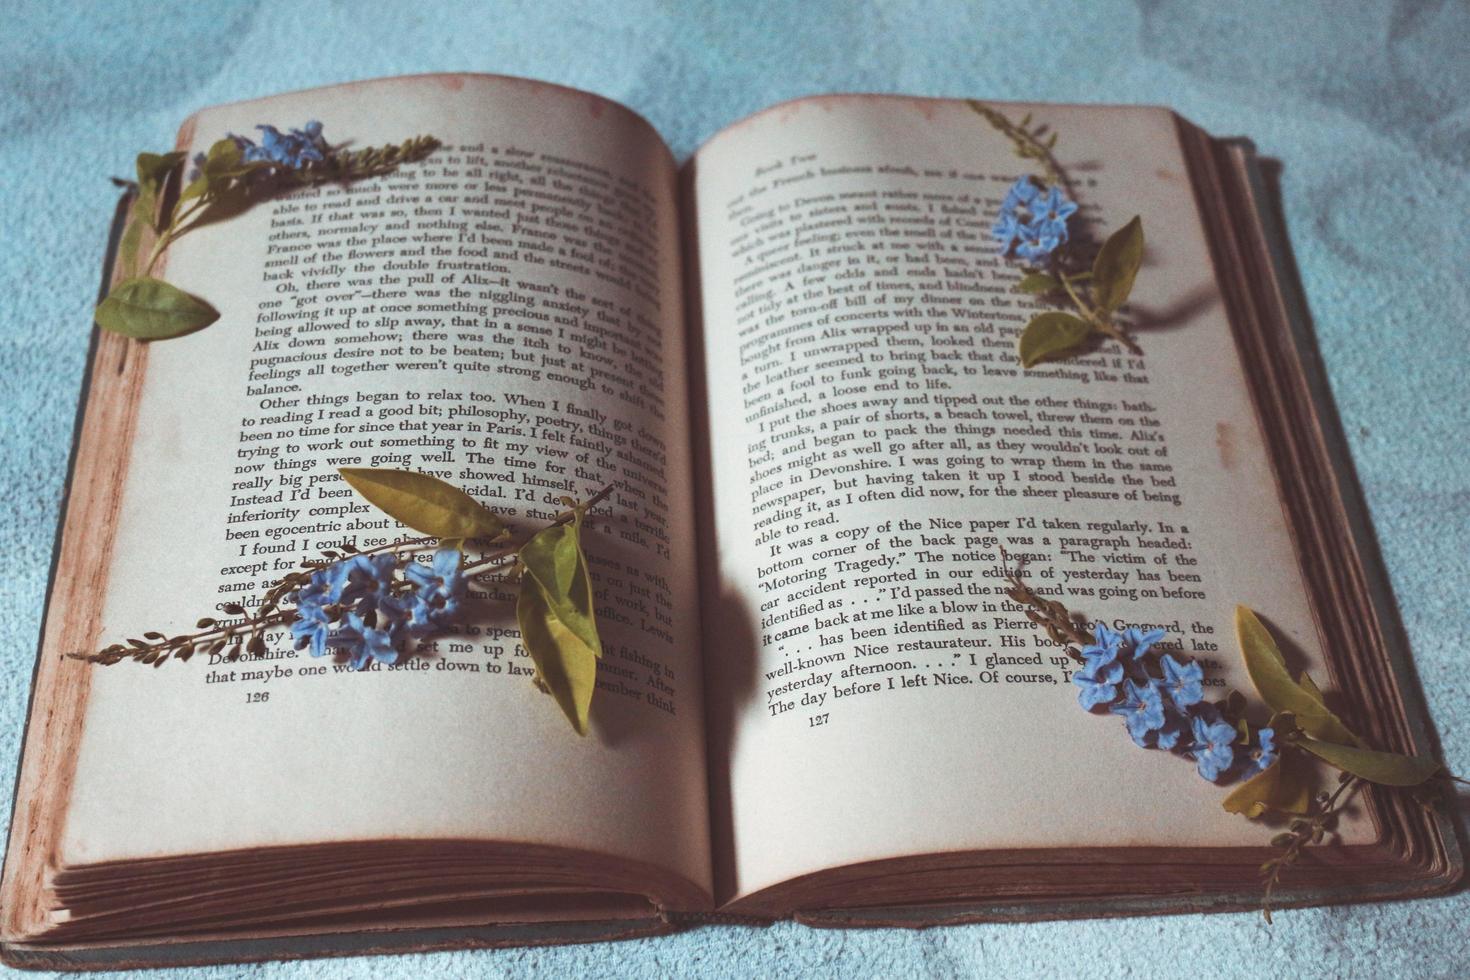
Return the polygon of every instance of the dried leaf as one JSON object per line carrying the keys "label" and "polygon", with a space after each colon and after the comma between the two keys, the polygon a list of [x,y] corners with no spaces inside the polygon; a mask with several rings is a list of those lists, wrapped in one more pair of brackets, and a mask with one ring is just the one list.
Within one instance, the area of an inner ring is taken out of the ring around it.
{"label": "dried leaf", "polygon": [[427,475],[405,470],[357,468],[340,468],[339,473],[363,497],[394,519],[423,534],[441,538],[496,538],[505,532],[505,525],[494,513],[459,488]]}
{"label": "dried leaf", "polygon": [[1247,670],[1255,687],[1267,705],[1277,712],[1293,712],[1300,728],[1311,735],[1331,742],[1360,745],[1360,740],[1320,701],[1320,691],[1315,696],[1292,680],[1286,669],[1285,661],[1270,633],[1251,610],[1244,606],[1236,606],[1236,631]]}
{"label": "dried leaf", "polygon": [[595,689],[597,655],[554,614],[544,592],[533,578],[526,576],[522,582],[516,610],[522,641],[536,666],[538,686],[552,695],[579,736],[587,733],[592,696]]}
{"label": "dried leaf", "polygon": [[1292,754],[1283,752],[1272,766],[1243,783],[1231,792],[1221,805],[1228,812],[1242,814],[1251,819],[1258,818],[1268,811],[1284,813],[1303,814],[1309,812],[1311,795],[1308,774]]}
{"label": "dried leaf", "polygon": [[163,281],[149,277],[138,277],[125,280],[114,287],[96,310],[95,316],[97,324],[107,330],[140,340],[160,340],[181,336],[209,326],[221,315],[210,304]]}
{"label": "dried leaf", "polygon": [[1092,288],[1093,298],[1100,309],[1107,313],[1115,311],[1125,303],[1132,290],[1134,281],[1142,260],[1145,245],[1140,216],[1135,216],[1123,227],[1109,237],[1095,259],[1092,272],[1093,277]]}
{"label": "dried leaf", "polygon": [[1335,767],[1374,783],[1396,786],[1412,786],[1421,784],[1439,772],[1442,767],[1435,759],[1374,750],[1303,737],[1295,744]]}
{"label": "dried leaf", "polygon": [[541,679],[579,734],[586,735],[591,701],[595,688],[596,660],[603,654],[596,626],[590,575],[580,543],[582,511],[574,508],[572,522],[544,528],[520,548],[519,559],[525,569],[516,608],[523,641],[536,666]]}
{"label": "dried leaf", "polygon": [[1023,367],[1030,368],[1041,362],[1063,356],[1085,341],[1092,332],[1092,325],[1081,318],[1063,312],[1048,312],[1034,316],[1023,331],[1018,344],[1018,354]]}
{"label": "dried leaf", "polygon": [[1051,275],[1039,272],[1030,272],[1015,287],[1022,292],[1038,295],[1061,289],[1062,285],[1060,281]]}
{"label": "dried leaf", "polygon": [[596,627],[590,575],[580,542],[582,511],[574,510],[573,521],[544,528],[523,545],[518,555],[529,577],[534,579],[544,592],[553,613],[600,658],[602,651]]}

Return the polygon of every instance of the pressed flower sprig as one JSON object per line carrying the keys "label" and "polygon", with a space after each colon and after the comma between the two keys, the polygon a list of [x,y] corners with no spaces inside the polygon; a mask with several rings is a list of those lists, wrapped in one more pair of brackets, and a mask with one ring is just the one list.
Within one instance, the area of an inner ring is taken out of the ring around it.
{"label": "pressed flower sprig", "polygon": [[1141,220],[1137,215],[1107,239],[1088,267],[1068,223],[1078,210],[1073,183],[1053,155],[1058,135],[1043,124],[1033,127],[1028,113],[1018,124],[984,103],[969,99],[968,105],[1011,141],[1016,155],[1041,165],[1043,175],[1021,175],[1008,191],[991,232],[1003,257],[1020,259],[1026,272],[1017,287],[1021,291],[1071,305],[1075,313],[1056,310],[1038,314],[1030,320],[1019,338],[1018,354],[1024,368],[1073,355],[1095,332],[1114,339],[1134,354],[1143,354],[1115,316],[1130,296],[1145,248]]}
{"label": "pressed flower sprig", "polygon": [[[1421,787],[1437,777],[1452,779],[1434,759],[1369,749],[1326,705],[1322,692],[1304,671],[1294,680],[1273,637],[1252,610],[1240,605],[1236,610],[1236,631],[1247,672],[1266,709],[1254,711],[1238,690],[1215,702],[1205,701],[1203,667],[1189,658],[1162,651],[1166,632],[1129,627],[1120,633],[1101,623],[1089,624],[1058,601],[1040,595],[1007,566],[1007,595],[1082,667],[1071,676],[1082,709],[1119,715],[1137,746],[1167,751],[1193,760],[1201,777],[1218,785],[1240,783],[1222,802],[1223,809],[1254,819],[1269,815],[1290,819],[1289,828],[1270,840],[1283,853],[1260,866],[1264,881],[1263,912],[1269,922],[1272,898],[1284,872],[1298,860],[1306,846],[1323,842],[1354,793],[1364,782],[1396,787]],[[1312,793],[1314,759],[1340,770],[1335,791]],[[1249,717],[1269,714],[1266,726],[1253,726]]]}
{"label": "pressed flower sprig", "polygon": [[[221,608],[231,619],[199,618],[193,632],[174,635],[151,631],[92,653],[69,656],[107,666],[126,660],[158,667],[170,659],[187,661],[199,653],[229,662],[265,654],[269,630],[288,629],[295,647],[318,657],[335,655],[355,671],[377,664],[393,665],[413,652],[411,645],[452,626],[463,611],[469,581],[500,574],[520,583],[516,613],[522,641],[535,666],[533,681],[553,697],[579,734],[586,734],[601,644],[596,625],[590,573],[579,535],[588,511],[612,494],[608,485],[584,503],[562,498],[566,511],[518,546],[499,517],[464,491],[430,476],[409,471],[354,468],[338,471],[353,488],[387,515],[423,534],[360,550],[348,541],[306,560],[267,589],[252,610],[239,602]],[[474,560],[464,554],[468,542],[483,548]]]}
{"label": "pressed flower sprig", "polygon": [[[170,191],[182,169],[186,154],[180,151],[161,154],[140,153],[136,160],[136,182],[123,182],[135,191],[128,220],[117,250],[122,277],[95,311],[96,322],[104,328],[139,340],[159,340],[180,336],[207,327],[221,315],[207,302],[150,275],[169,245],[191,230],[239,214],[257,202],[298,187],[328,181],[350,182],[390,173],[402,164],[424,159],[442,144],[433,136],[418,136],[395,145],[352,151],[326,143],[320,122],[310,121],[302,128],[282,133],[270,124],[255,127],[261,131],[260,143],[231,133],[194,158],[194,168],[170,205]],[[156,237],[146,257],[140,260],[140,247],[149,232]]]}

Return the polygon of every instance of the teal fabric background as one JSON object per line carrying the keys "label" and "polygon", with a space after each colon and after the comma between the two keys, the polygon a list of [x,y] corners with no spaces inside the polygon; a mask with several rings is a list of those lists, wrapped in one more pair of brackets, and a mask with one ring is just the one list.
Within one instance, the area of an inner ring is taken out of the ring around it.
{"label": "teal fabric background", "polygon": [[[1470,773],[1470,401],[1465,392],[1470,366],[1470,225],[1470,7],[1459,0],[1290,4],[1269,0],[1005,0],[1001,2],[832,2],[412,3],[201,2],[194,0],[81,4],[5,0],[0,12],[0,293],[0,456],[5,462],[6,504],[0,512],[0,553],[11,564],[0,605],[0,811],[6,814],[66,466],[106,226],[117,193],[105,177],[129,172],[135,151],[169,147],[178,123],[196,107],[352,79],[437,70],[473,70],[536,77],[594,91],[633,107],[652,121],[681,158],[722,125],[782,99],[829,91],[1169,105],[1217,135],[1249,135],[1265,154],[1282,160],[1285,213],[1333,391],[1388,566],[1447,763]],[[1272,928],[1254,914],[966,927],[926,931],[818,931],[785,924],[762,930],[718,926],[643,942],[177,971],[176,977],[578,976],[929,975],[1058,976],[1460,976],[1470,969],[1470,896],[1283,913]]]}

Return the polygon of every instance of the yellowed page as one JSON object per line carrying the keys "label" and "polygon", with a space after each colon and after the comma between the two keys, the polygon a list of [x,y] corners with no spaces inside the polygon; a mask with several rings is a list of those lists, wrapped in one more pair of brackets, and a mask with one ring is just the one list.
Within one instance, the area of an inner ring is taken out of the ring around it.
{"label": "yellowed page", "polygon": [[308,554],[348,537],[362,548],[403,533],[347,491],[335,465],[425,469],[469,490],[525,531],[546,522],[564,493],[586,499],[608,482],[618,487],[586,533],[605,647],[590,736],[578,738],[551,699],[537,692],[517,636],[510,589],[485,587],[470,635],[447,636],[400,666],[351,674],[276,637],[263,661],[231,664],[197,658],[151,670],[127,663],[96,671],[60,860],[68,864],[301,843],[389,838],[463,838],[573,846],[651,863],[708,888],[708,847],[684,381],[683,321],[672,158],[653,130],[627,110],[593,96],[538,83],[485,76],[427,76],[324,89],[209,110],[192,120],[193,150],[266,122],[284,129],[320,119],[328,139],[364,147],[431,132],[446,144],[428,160],[384,179],[303,191],[184,237],[168,255],[168,280],[213,302],[223,315],[209,330],[152,346],[105,610],[104,637],[183,632],[227,602],[248,598]]}
{"label": "yellowed page", "polygon": [[1247,685],[1230,625],[1236,602],[1253,606],[1320,667],[1313,625],[1169,113],[1165,110],[1004,105],[1015,120],[1029,111],[1059,134],[1057,151],[1095,228],[1112,231],[1139,213],[1149,245],[1130,305],[1143,358],[1106,342],[1083,357],[1021,373],[1014,354],[1018,328],[1042,305],[1013,291],[1021,270],[998,260],[988,231],[1007,187],[1027,168],[1004,138],[962,102],[881,97],[822,97],[778,106],[719,134],[695,158],[711,432],[716,551],[705,568],[711,679],[727,741],[712,748],[718,766],[728,759],[730,805],[712,816],[734,859],[721,898],[739,897],[800,874],[858,861],[968,848],[1158,845],[1262,845],[1267,832],[1219,807],[1227,791],[1203,781],[1188,760],[1134,747],[1120,719],[1079,709],[1067,659],[1001,595],[1000,548],[1023,559],[1029,580],[1088,616],[1114,625],[1159,624],[1206,666],[1210,700]]}

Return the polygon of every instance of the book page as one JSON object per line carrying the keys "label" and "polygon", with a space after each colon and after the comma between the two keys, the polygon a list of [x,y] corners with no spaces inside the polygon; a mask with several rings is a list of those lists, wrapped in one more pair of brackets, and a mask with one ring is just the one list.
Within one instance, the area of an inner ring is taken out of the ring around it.
{"label": "book page", "polygon": [[181,238],[168,257],[168,280],[213,302],[222,319],[199,334],[152,345],[105,608],[104,643],[153,628],[173,635],[233,601],[249,601],[299,562],[345,539],[367,549],[406,533],[341,481],[336,466],[414,469],[444,478],[490,505],[524,535],[555,517],[563,495],[586,500],[608,483],[617,490],[593,512],[584,536],[605,648],[588,738],[578,738],[552,699],[531,685],[532,663],[518,643],[512,586],[472,585],[477,610],[469,624],[394,665],[355,672],[273,636],[265,657],[232,663],[217,655],[147,669],[128,662],[96,670],[61,856],[69,864],[301,843],[399,838],[454,838],[571,846],[645,862],[709,887],[684,363],[683,317],[672,157],[652,129],[627,110],[594,96],[530,82],[481,76],[429,76],[345,86],[208,110],[186,126],[195,150],[265,122],[284,129],[320,119],[327,139],[364,147],[431,133],[445,142],[430,158],[384,178],[303,189]]}
{"label": "book page", "polygon": [[1165,110],[1003,105],[1016,120],[1029,111],[1060,135],[1055,152],[1070,173],[1094,239],[1141,215],[1148,249],[1128,310],[1143,357],[1105,341],[1082,356],[1023,372],[1014,353],[1020,327],[1045,304],[1015,291],[1022,270],[998,257],[989,230],[1007,188],[1033,164],[1014,157],[1010,142],[963,102],[881,97],[818,97],[773,108],[719,134],[695,157],[716,544],[705,568],[713,768],[728,767],[728,801],[715,789],[721,899],[742,896],[800,874],[860,861],[951,850],[1078,846],[1262,845],[1269,833],[1219,807],[1227,791],[1201,780],[1190,761],[1134,747],[1120,719],[1079,709],[1069,659],[1003,595],[1003,549],[1039,590],[1110,626],[1157,625],[1206,671],[1208,700],[1249,686],[1232,635],[1237,602],[1262,613],[1305,668],[1320,669],[1315,630],[1217,284],[1170,112]]}

